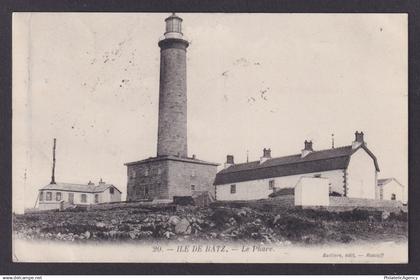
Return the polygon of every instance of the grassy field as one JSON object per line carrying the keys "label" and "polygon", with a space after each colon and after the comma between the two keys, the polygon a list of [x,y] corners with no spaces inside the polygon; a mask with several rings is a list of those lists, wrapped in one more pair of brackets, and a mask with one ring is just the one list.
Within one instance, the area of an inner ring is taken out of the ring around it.
{"label": "grassy field", "polygon": [[267,243],[317,244],[334,243],[350,243],[360,241],[407,241],[408,230],[407,213],[401,211],[397,212],[380,211],[372,209],[354,209],[350,211],[333,212],[320,209],[301,209],[293,207],[262,207],[261,204],[233,205],[223,204],[214,204],[209,207],[183,206],[170,205],[160,206],[133,204],[117,204],[99,209],[63,211],[51,211],[18,215],[13,215],[13,229],[18,238],[27,239],[37,239],[60,240],[68,242],[88,242],[92,240],[106,240],[111,241],[134,240],[138,241],[161,240],[186,241],[197,240],[248,241]]}

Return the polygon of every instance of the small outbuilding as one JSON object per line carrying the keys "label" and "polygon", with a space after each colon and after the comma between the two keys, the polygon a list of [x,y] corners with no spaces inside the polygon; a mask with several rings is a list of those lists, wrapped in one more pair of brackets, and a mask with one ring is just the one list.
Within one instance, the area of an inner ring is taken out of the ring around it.
{"label": "small outbuilding", "polygon": [[393,200],[400,201],[404,203],[406,203],[405,194],[405,190],[404,185],[402,185],[399,181],[394,178],[384,178],[382,179],[378,179],[378,181],[379,195],[381,200]]}
{"label": "small outbuilding", "polygon": [[327,178],[311,177],[301,177],[297,183],[295,187],[294,198],[295,202],[295,206],[329,206],[329,181]]}

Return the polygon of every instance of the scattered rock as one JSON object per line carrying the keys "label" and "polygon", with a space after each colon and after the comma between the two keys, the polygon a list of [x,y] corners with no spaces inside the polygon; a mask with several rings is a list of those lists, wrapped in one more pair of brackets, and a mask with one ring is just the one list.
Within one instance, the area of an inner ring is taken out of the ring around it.
{"label": "scattered rock", "polygon": [[173,232],[167,231],[164,233],[164,236],[168,239],[169,239],[173,236],[175,236],[175,234]]}
{"label": "scattered rock", "polygon": [[191,227],[189,222],[186,218],[182,218],[175,226],[175,233],[180,234],[190,234],[191,232]]}
{"label": "scattered rock", "polygon": [[222,234],[228,234],[234,231],[236,228],[237,227],[234,226],[230,227],[223,231]]}
{"label": "scattered rock", "polygon": [[386,211],[383,211],[382,214],[382,220],[387,220],[390,216],[390,212]]}
{"label": "scattered rock", "polygon": [[101,222],[97,222],[96,225],[96,227],[101,228],[105,228],[106,227],[105,223]]}
{"label": "scattered rock", "polygon": [[273,224],[274,225],[280,220],[281,216],[279,215],[277,215],[274,217]]}
{"label": "scattered rock", "polygon": [[168,223],[174,226],[175,226],[182,220],[177,216],[171,216],[168,221]]}
{"label": "scattered rock", "polygon": [[136,234],[133,232],[129,232],[129,235],[131,239],[136,239]]}
{"label": "scattered rock", "polygon": [[[82,240],[178,240],[216,240],[226,241],[245,240],[251,240],[265,243],[286,244],[288,240],[297,243],[319,244],[327,241],[342,243],[357,241],[360,236],[371,238],[374,231],[374,238],[379,238],[385,234],[400,238],[406,238],[407,220],[407,213],[397,213],[385,211],[376,211],[358,210],[335,213],[311,210],[277,208],[261,206],[251,207],[242,202],[233,204],[223,205],[212,204],[211,207],[185,206],[174,207],[154,205],[126,207],[120,204],[112,205],[100,210],[96,209],[90,209],[82,212],[66,211],[27,215],[18,215],[14,217],[13,229],[19,238],[30,240],[42,239],[49,240],[77,241]],[[389,227],[390,223],[396,226]]]}

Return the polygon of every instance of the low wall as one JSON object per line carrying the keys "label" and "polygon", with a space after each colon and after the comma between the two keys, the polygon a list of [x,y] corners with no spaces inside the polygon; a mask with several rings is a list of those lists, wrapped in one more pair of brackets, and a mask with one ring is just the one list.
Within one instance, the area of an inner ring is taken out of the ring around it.
{"label": "low wall", "polygon": [[365,199],[359,198],[337,197],[330,197],[330,206],[342,206],[363,207],[396,207],[394,208],[402,207],[402,203],[398,201],[389,200],[385,200]]}
{"label": "low wall", "polygon": [[283,195],[274,198],[257,200],[229,201],[216,201],[210,204],[215,207],[222,206],[235,208],[246,207],[261,209],[270,209],[274,211],[281,208],[293,208],[295,207],[309,209],[322,209],[328,211],[339,212],[346,211],[350,211],[354,209],[362,209],[378,211],[398,212],[402,211],[407,212],[407,207],[403,206],[401,202],[395,201],[382,200],[364,199],[341,197],[329,197],[330,205],[328,206],[295,206],[294,195]]}
{"label": "low wall", "polygon": [[253,200],[221,201],[216,201],[211,203],[211,206],[216,206],[214,207],[223,206],[237,208],[243,207],[247,207],[260,209],[265,208],[273,209],[278,208],[289,208],[294,207],[294,195],[283,195],[270,199]]}
{"label": "low wall", "polygon": [[62,201],[49,201],[47,202],[40,202],[38,208],[39,211],[41,211],[57,209],[61,210],[63,207]]}

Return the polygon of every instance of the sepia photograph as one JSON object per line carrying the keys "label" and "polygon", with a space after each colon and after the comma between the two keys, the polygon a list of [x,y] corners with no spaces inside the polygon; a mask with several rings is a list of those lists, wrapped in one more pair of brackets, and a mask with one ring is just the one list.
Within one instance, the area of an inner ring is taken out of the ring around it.
{"label": "sepia photograph", "polygon": [[391,13],[299,13],[64,13],[14,12],[12,19],[12,63],[13,67],[12,106],[12,176],[12,262],[215,263],[408,263],[408,21],[407,14]]}

